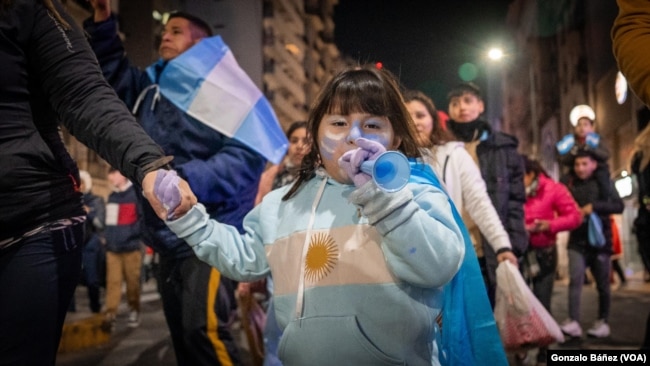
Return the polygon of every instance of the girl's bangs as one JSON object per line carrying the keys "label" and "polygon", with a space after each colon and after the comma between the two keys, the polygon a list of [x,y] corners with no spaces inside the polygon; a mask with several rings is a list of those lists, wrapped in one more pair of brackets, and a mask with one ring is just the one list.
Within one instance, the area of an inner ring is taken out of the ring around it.
{"label": "girl's bangs", "polygon": [[377,80],[366,79],[364,80],[349,80],[341,82],[333,91],[330,104],[328,107],[328,114],[334,114],[347,115],[353,113],[366,113],[378,116],[385,116],[389,114],[388,107],[387,98]]}

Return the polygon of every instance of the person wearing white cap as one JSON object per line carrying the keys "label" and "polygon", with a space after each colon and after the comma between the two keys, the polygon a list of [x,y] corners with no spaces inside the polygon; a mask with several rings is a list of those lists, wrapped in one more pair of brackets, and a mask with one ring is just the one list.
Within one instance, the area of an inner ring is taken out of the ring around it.
{"label": "person wearing white cap", "polygon": [[610,155],[608,150],[601,141],[600,135],[594,131],[595,119],[595,113],[590,106],[583,104],[574,107],[570,113],[570,121],[574,129],[573,133],[565,135],[556,145],[557,150],[559,154],[559,162],[565,167],[564,172],[572,172],[575,158],[579,149],[588,150],[598,163],[598,167],[594,175],[598,182],[602,198],[608,197],[610,187],[609,183],[610,175],[607,161]]}

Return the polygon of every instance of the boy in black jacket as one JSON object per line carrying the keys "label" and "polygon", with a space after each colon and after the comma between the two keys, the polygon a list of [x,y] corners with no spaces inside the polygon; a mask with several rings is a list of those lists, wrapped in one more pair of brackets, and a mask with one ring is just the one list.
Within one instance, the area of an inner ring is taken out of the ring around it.
{"label": "boy in black jacket", "polygon": [[525,229],[523,208],[526,198],[524,183],[524,166],[522,156],[517,152],[518,142],[515,137],[498,131],[493,131],[490,125],[479,117],[485,110],[479,87],[471,83],[465,83],[457,86],[448,94],[449,104],[448,110],[450,119],[447,123],[448,128],[458,140],[465,142],[465,147],[478,165],[486,185],[489,196],[509,237],[512,247],[512,252],[507,247],[495,252],[473,223],[464,220],[471,234],[486,284],[490,300],[493,307],[496,285],[496,268],[499,262],[509,259],[513,254],[520,258],[528,247],[528,237]]}
{"label": "boy in black jacket", "polygon": [[137,327],[139,323],[140,297],[140,275],[142,263],[142,245],[140,239],[139,211],[138,201],[134,187],[130,181],[115,169],[111,168],[108,174],[108,179],[113,186],[114,191],[109,195],[106,207],[106,226],[105,230],[106,246],[106,258],[107,268],[105,325],[113,330],[117,311],[121,298],[122,281],[126,280],[126,287],[127,301],[130,309],[128,327]]}
{"label": "boy in black jacket", "polygon": [[[608,320],[611,298],[610,281],[612,242],[611,228],[609,215],[620,213],[624,210],[624,204],[610,179],[607,199],[603,199],[603,193],[595,173],[598,166],[598,159],[591,149],[580,148],[576,152],[572,171],[561,178],[561,182],[568,187],[580,209],[583,219],[582,225],[571,231],[568,242],[569,272],[570,276],[569,291],[569,318],[561,326],[562,332],[571,337],[581,337],[582,333],[580,322],[580,300],[586,267],[589,267],[595,279],[598,292],[599,303],[598,318],[587,332],[589,336],[600,338],[609,336],[610,330]],[[602,233],[605,239],[604,246],[597,246],[589,242],[589,217],[592,213],[596,213],[602,222]]]}

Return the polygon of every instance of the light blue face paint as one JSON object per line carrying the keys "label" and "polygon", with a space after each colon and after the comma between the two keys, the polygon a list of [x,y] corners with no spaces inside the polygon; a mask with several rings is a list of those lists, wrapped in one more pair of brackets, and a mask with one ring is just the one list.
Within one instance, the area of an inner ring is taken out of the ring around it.
{"label": "light blue face paint", "polygon": [[366,139],[374,141],[379,143],[385,147],[388,148],[390,144],[389,138],[383,134],[368,134],[364,136],[361,137],[367,138]]}
{"label": "light blue face paint", "polygon": [[331,135],[326,133],[321,140],[319,144],[320,150],[321,158],[328,160],[333,159],[337,147],[341,142],[341,137],[337,135]]}
{"label": "light blue face paint", "polygon": [[[361,137],[370,140],[377,142],[388,148],[391,142],[391,132],[384,129],[379,132],[375,133],[367,131],[364,132],[360,121],[354,121],[351,128],[348,136],[346,141],[355,141],[356,139]],[[372,123],[372,120],[364,122],[367,123]]]}
{"label": "light blue face paint", "polygon": [[360,126],[360,122],[357,121],[353,122],[353,123],[347,138],[347,141],[354,141],[358,138],[363,136],[362,130],[361,130]]}

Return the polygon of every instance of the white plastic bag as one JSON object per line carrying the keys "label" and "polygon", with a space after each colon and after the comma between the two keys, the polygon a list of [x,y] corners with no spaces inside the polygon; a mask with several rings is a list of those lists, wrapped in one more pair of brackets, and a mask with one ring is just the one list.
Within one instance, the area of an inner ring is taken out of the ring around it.
{"label": "white plastic bag", "polygon": [[518,269],[508,261],[502,261],[497,268],[497,285],[495,302],[495,318],[506,351],[513,351],[546,346],[552,343],[565,341],[563,335],[557,323],[534,295],[525,282]]}

